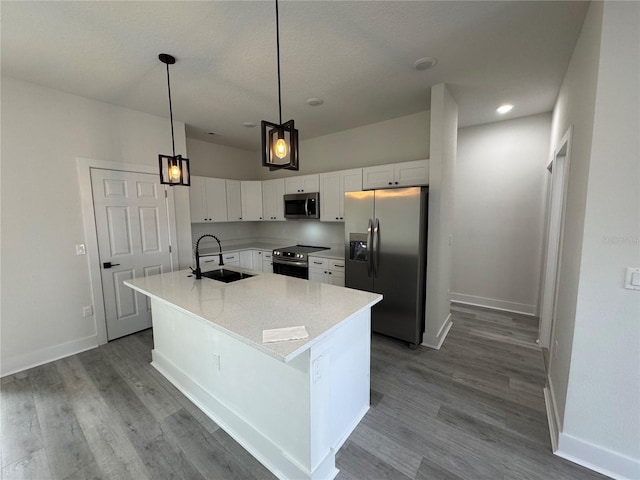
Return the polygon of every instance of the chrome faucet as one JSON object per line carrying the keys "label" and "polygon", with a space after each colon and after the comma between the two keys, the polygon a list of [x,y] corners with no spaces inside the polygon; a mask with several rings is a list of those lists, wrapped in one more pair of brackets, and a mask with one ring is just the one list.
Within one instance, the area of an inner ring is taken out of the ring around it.
{"label": "chrome faucet", "polygon": [[195,271],[192,267],[192,271],[195,275],[197,280],[202,278],[200,265],[199,246],[200,242],[203,238],[208,237],[214,238],[217,242],[219,247],[219,265],[221,268],[224,264],[221,249],[221,245],[219,239],[215,236],[211,234],[205,234],[200,236],[197,241],[195,245],[195,256],[196,266]]}

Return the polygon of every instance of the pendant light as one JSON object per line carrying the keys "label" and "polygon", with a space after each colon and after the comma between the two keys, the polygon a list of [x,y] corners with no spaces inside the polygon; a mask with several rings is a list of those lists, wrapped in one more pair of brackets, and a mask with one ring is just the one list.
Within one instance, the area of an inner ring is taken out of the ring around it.
{"label": "pendant light", "polygon": [[278,90],[279,124],[266,121],[261,121],[262,157],[262,165],[268,167],[272,170],[282,169],[295,170],[299,170],[298,160],[299,156],[298,147],[298,130],[295,128],[293,119],[285,123],[282,122],[281,82],[280,75],[279,19],[278,10],[278,0],[275,0],[276,12],[276,36],[277,56]]}
{"label": "pendant light", "polygon": [[175,64],[176,58],[166,53],[161,53],[158,58],[162,63],[166,64],[170,119],[171,127],[171,135],[173,156],[159,154],[159,164],[161,184],[190,186],[189,159],[176,154],[175,149],[174,128],[173,121],[171,95],[169,69],[169,65]]}

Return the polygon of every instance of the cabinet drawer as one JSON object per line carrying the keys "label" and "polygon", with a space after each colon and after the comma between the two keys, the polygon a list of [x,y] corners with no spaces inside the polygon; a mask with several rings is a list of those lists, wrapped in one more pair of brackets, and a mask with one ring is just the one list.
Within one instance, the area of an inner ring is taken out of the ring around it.
{"label": "cabinet drawer", "polygon": [[334,270],[340,271],[344,272],[345,264],[344,260],[340,260],[330,259],[329,262],[329,269]]}
{"label": "cabinet drawer", "polygon": [[200,257],[200,263],[201,271],[204,272],[212,270],[219,265],[219,255],[212,255],[210,256],[204,256]]}
{"label": "cabinet drawer", "polygon": [[309,267],[312,268],[327,268],[328,266],[328,259],[325,258],[309,257]]}
{"label": "cabinet drawer", "polygon": [[239,263],[239,253],[235,253],[223,254],[223,259],[225,263],[231,263],[235,262]]}

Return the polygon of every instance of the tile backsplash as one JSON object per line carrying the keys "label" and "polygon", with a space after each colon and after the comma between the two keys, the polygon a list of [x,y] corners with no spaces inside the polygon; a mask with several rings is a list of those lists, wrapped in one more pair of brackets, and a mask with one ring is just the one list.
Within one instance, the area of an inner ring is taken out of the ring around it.
{"label": "tile backsplash", "polygon": [[323,222],[312,220],[290,220],[279,222],[237,222],[202,224],[191,224],[193,243],[202,235],[207,233],[215,235],[219,238],[221,242],[264,241],[277,243],[281,241],[288,245],[301,244],[315,245],[331,247],[344,244],[344,224]]}

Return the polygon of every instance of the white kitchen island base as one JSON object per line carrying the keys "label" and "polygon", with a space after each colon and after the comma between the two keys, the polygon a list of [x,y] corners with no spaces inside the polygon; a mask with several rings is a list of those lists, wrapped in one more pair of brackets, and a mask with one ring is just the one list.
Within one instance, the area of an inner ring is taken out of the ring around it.
{"label": "white kitchen island base", "polygon": [[289,361],[283,361],[219,329],[213,328],[209,321],[152,296],[154,348],[152,365],[204,412],[280,479],[330,479],[336,476],[335,454],[368,410],[370,397],[370,307],[360,310],[315,340],[311,345]]}

